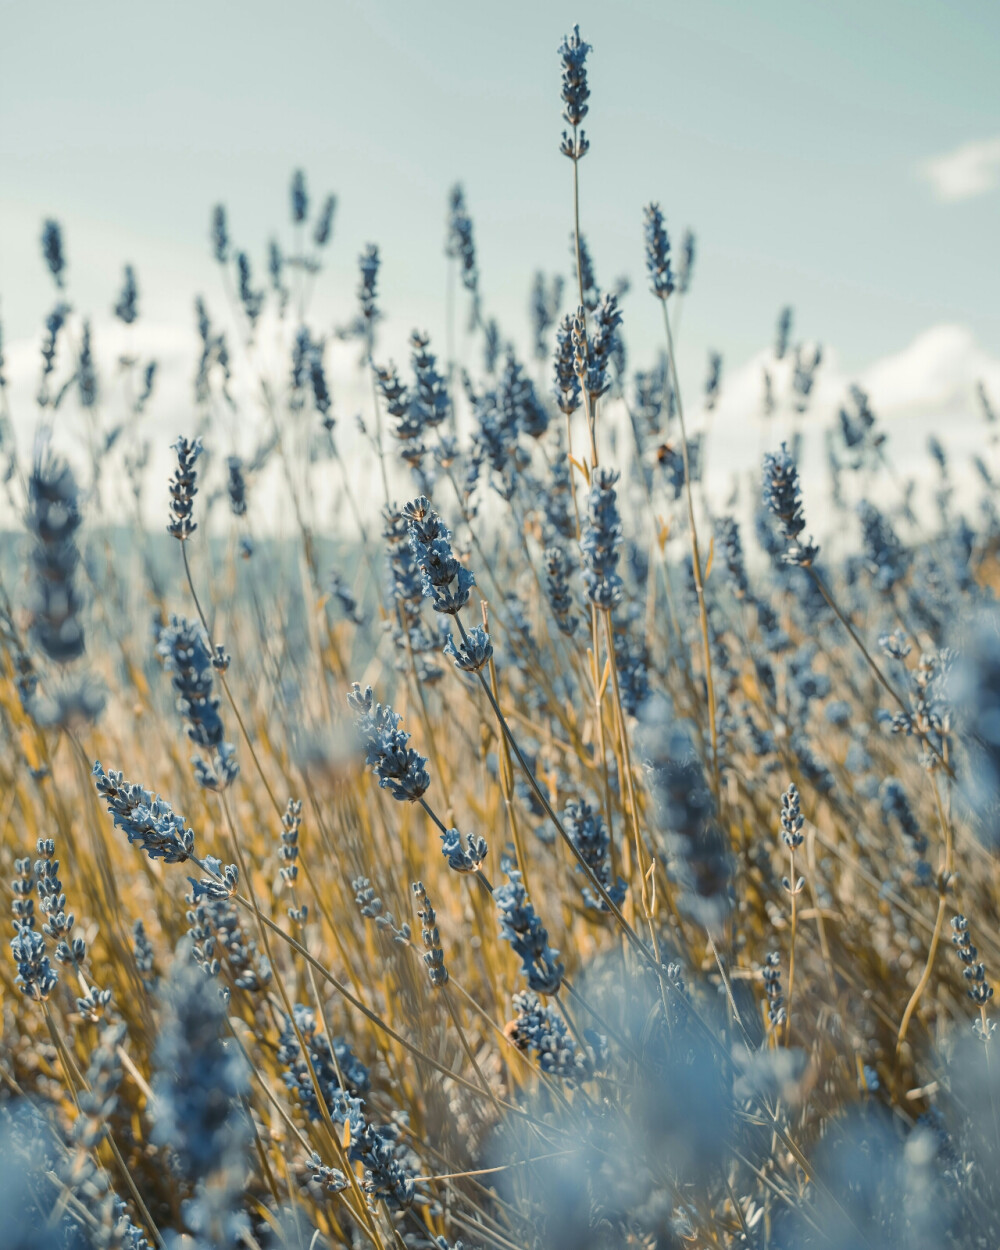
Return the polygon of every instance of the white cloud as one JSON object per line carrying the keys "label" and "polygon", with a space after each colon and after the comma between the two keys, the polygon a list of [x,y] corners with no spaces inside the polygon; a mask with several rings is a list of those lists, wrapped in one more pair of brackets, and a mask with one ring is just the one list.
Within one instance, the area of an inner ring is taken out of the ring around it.
{"label": "white cloud", "polygon": [[922,164],[920,171],[923,177],[930,182],[937,197],[948,202],[962,201],[988,192],[1000,185],[1000,135],[989,139],[966,142],[949,152],[928,160]]}

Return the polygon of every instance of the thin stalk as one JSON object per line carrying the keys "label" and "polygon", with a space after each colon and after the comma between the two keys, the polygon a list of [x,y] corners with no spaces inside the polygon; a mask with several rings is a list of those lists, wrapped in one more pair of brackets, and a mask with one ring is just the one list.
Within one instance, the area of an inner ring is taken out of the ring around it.
{"label": "thin stalk", "polygon": [[721,794],[715,694],[709,635],[709,628],[691,484],[688,444],[681,391],[674,353],[673,340],[666,300],[661,300],[667,343],[669,367],[676,399],[681,438],[687,508],[691,539],[694,578],[698,603],[704,655],[714,787],[717,802],[721,806]]}
{"label": "thin stalk", "polygon": [[791,898],[790,937],[788,994],[786,1000],[786,1013],[784,1034],[786,1048],[789,1043],[791,1024],[791,1008],[794,985],[797,924],[797,900],[798,892],[795,871],[795,864],[794,847],[789,847],[790,865],[789,886]]}
{"label": "thin stalk", "polygon": [[938,881],[938,905],[924,969],[907,1005],[899,1027],[895,1053],[899,1055],[908,1030],[911,1019],[932,975],[934,963],[944,924],[947,889],[953,869],[953,841],[950,822],[946,817],[936,782],[932,776],[931,781],[937,811],[945,842],[945,864]]}

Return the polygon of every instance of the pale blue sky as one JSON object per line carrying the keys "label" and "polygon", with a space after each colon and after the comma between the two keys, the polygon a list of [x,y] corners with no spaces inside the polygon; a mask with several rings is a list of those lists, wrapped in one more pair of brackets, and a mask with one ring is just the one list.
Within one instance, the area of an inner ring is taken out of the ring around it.
{"label": "pale blue sky", "polygon": [[559,155],[558,41],[575,19],[592,45],[591,152],[582,165],[583,217],[600,280],[628,271],[636,283],[625,309],[636,361],[660,332],[642,284],[641,208],[659,198],[675,237],[691,224],[700,242],[694,291],[684,318],[685,349],[692,361],[714,346],[735,363],[769,340],[780,304],[794,303],[801,331],[834,347],[849,370],[902,348],[929,325],[961,322],[991,351],[999,343],[1000,191],[943,201],[919,169],[965,143],[1000,136],[1000,5],[991,0],[950,4],[903,0],[731,0],[472,3],[332,0],[294,4],[176,0],[171,4],[10,0],[0,7],[0,308],[8,338],[35,337],[50,294],[36,245],[42,216],[57,215],[66,226],[73,292],[80,307],[108,311],[123,261],[137,265],[147,318],[189,321],[192,293],[217,290],[207,255],[207,222],[214,201],[228,203],[235,237],[263,263],[265,242],[274,225],[287,231],[287,182],[294,166],[305,167],[315,198],[332,189],[341,197],[324,308],[346,314],[353,300],[356,254],[369,238],[383,248],[383,303],[404,332],[414,324],[440,330],[443,300],[443,217],[447,187],[460,177],[474,217],[487,310],[498,315],[507,334],[520,334],[532,271],[568,266],[570,164]]}

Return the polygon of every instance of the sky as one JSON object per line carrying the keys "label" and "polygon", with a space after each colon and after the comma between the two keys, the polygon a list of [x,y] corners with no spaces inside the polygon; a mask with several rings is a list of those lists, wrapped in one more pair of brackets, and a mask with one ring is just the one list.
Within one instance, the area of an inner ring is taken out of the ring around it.
{"label": "sky", "polygon": [[[681,336],[682,377],[699,389],[709,348],[723,352],[727,379],[736,383],[770,341],[779,308],[794,305],[798,335],[824,343],[832,380],[886,376],[885,362],[937,351],[952,395],[970,361],[992,377],[1000,345],[1000,77],[995,72],[1000,6],[986,0],[949,5],[918,0],[759,0],[512,2],[302,0],[299,4],[176,0],[170,4],[0,0],[0,314],[11,360],[36,359],[42,319],[54,298],[37,245],[43,218],[56,216],[65,228],[72,301],[95,318],[95,334],[109,318],[124,261],[137,266],[147,338],[182,355],[190,351],[193,294],[223,303],[207,240],[211,206],[226,203],[235,240],[262,266],[272,233],[289,243],[288,182],[293,168],[305,169],[314,198],[336,191],[339,205],[330,260],[313,308],[323,324],[346,320],[353,310],[357,254],[371,240],[382,249],[381,294],[390,348],[417,326],[443,334],[445,297],[444,220],[448,188],[461,179],[474,221],[486,310],[523,346],[529,285],[535,269],[568,273],[572,166],[558,151],[560,121],[558,42],[575,21],[590,44],[590,152],[581,165],[582,223],[603,285],[626,273],[634,282],[624,310],[633,364],[643,363],[659,345],[657,310],[643,283],[642,205],[658,199],[675,240],[690,226],[699,248]],[[154,418],[170,426],[178,414],[161,408]]]}

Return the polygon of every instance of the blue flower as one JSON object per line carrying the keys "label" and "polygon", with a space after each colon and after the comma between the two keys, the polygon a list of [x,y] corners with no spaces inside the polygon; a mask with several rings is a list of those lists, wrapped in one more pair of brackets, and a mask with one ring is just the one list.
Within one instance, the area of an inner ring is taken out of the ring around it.
{"label": "blue flower", "polygon": [[520,871],[510,866],[508,860],[504,865],[508,881],[495,889],[493,897],[499,912],[501,933],[522,961],[522,972],[532,990],[547,995],[555,994],[562,982],[564,967],[557,959],[559,952],[549,947],[547,932],[527,897]]}
{"label": "blue flower", "polygon": [[481,626],[477,626],[467,632],[467,639],[456,644],[453,638],[449,637],[444,647],[444,652],[454,660],[455,667],[465,672],[478,672],[486,665],[493,654],[493,644],[487,631]]}
{"label": "blue flower", "polygon": [[194,836],[180,815],[173,812],[169,804],[142,787],[125,782],[121,772],[105,773],[99,762],[95,762],[92,772],[98,793],[106,803],[115,825],[126,833],[129,843],[136,845],[152,859],[162,859],[166,863],[181,863],[194,854]]}
{"label": "blue flower", "polygon": [[814,563],[820,549],[810,540],[800,541],[806,525],[800,491],[798,470],[794,459],[783,442],[779,453],[766,453],[764,459],[763,503],[776,518],[786,545],[784,561],[789,564],[806,567]]}
{"label": "blue flower", "polygon": [[463,842],[463,837],[457,829],[452,828],[441,834],[442,852],[452,870],[461,873],[477,872],[487,857],[488,847],[486,840],[474,834],[467,835]]}
{"label": "blue flower", "polygon": [[[588,111],[589,88],[587,83],[586,58],[592,47],[580,38],[579,25],[574,25],[572,32],[563,38],[558,50],[562,63],[562,82],[561,93],[564,106],[563,117],[575,132]],[[587,152],[588,145],[581,130],[574,146],[573,139],[563,131],[561,150],[572,159],[578,160]]]}
{"label": "blue flower", "polygon": [[589,598],[597,607],[609,611],[621,603],[624,593],[624,586],[617,569],[622,538],[622,527],[617,505],[615,485],[619,479],[618,472],[599,466],[593,472],[589,497],[587,522],[580,543],[585,565],[584,582]]}
{"label": "blue flower", "polygon": [[552,1007],[543,1005],[537,995],[531,991],[522,991],[514,994],[512,1001],[515,1017],[504,1031],[518,1049],[535,1054],[542,1071],[566,1080],[584,1080],[592,1076],[596,1066],[601,1066],[606,1056],[605,1038],[591,1032],[586,1040],[593,1044],[589,1053],[576,1040],[569,1031],[565,1022]]}
{"label": "blue flower", "polygon": [[468,603],[471,588],[475,583],[474,575],[455,558],[450,542],[451,534],[425,497],[421,497],[408,503],[401,514],[409,526],[409,542],[414,556],[421,570],[424,596],[431,599],[436,611],[449,615],[455,615]]}
{"label": "blue flower", "polygon": [[411,802],[418,800],[428,788],[431,779],[425,768],[427,760],[407,745],[411,736],[399,729],[400,718],[391,708],[374,702],[372,690],[369,686],[363,693],[358,683],[354,683],[347,700],[357,715],[355,723],[366,747],[366,763],[378,778],[380,788],[388,788],[394,799]]}
{"label": "blue flower", "polygon": [[64,273],[66,265],[61,227],[59,223],[52,219],[48,219],[44,222],[42,237],[42,246],[43,256],[58,289],[64,289]]}
{"label": "blue flower", "polygon": [[658,203],[650,203],[645,209],[644,231],[646,258],[646,266],[652,292],[658,299],[665,300],[675,289],[674,279],[671,267],[669,238],[664,223],[662,212]]}
{"label": "blue flower", "polygon": [[180,541],[187,541],[198,527],[193,520],[193,503],[197,490],[197,476],[194,466],[203,449],[200,438],[189,440],[180,436],[172,446],[178,457],[178,466],[170,483],[170,506],[171,520],[167,528],[169,533]]}
{"label": "blue flower", "polygon": [[[610,836],[605,822],[599,810],[584,801],[573,801],[566,805],[563,815],[563,824],[570,839],[594,875],[605,889],[616,907],[621,907],[624,902],[627,889],[626,882],[620,877],[612,884],[608,858],[610,850]],[[581,892],[587,907],[595,911],[609,912],[607,903],[586,885]],[[583,871],[582,866],[577,865],[577,871]]]}

